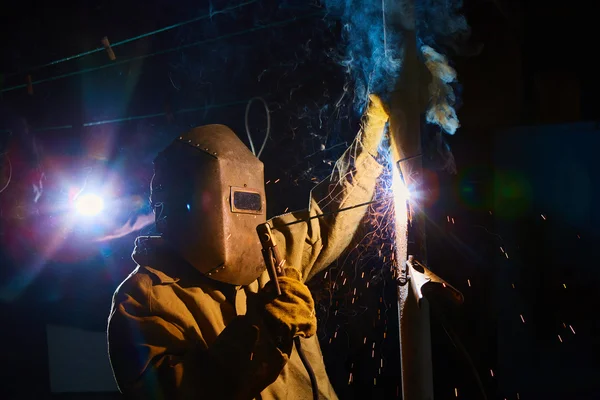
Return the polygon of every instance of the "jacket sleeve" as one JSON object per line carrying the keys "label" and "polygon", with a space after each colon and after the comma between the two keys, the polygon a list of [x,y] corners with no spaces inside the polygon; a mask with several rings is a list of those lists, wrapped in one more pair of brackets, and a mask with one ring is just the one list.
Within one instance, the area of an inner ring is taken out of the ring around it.
{"label": "jacket sleeve", "polygon": [[155,315],[151,309],[150,292],[152,285],[151,277],[137,272],[127,279],[115,293],[108,326],[108,341],[110,361],[119,390],[130,398],[143,399],[252,399],[277,378],[288,359],[288,354],[282,353],[269,338],[260,334],[266,330],[250,322],[247,316],[236,317],[225,329],[211,346],[197,340],[191,341],[182,328],[169,320],[168,316]]}
{"label": "jacket sleeve", "polygon": [[[384,168],[375,160],[388,118],[388,114],[378,98],[372,98],[370,105],[365,114],[361,130],[352,144],[337,162],[333,172],[330,177],[321,182],[311,191],[309,209],[276,217],[272,221],[278,243],[283,245],[285,257],[288,264],[300,269],[306,282],[320,272],[335,260],[348,247],[357,228],[366,211],[366,206],[350,208],[372,200],[377,181]],[[337,212],[337,210],[351,208],[345,211]]]}

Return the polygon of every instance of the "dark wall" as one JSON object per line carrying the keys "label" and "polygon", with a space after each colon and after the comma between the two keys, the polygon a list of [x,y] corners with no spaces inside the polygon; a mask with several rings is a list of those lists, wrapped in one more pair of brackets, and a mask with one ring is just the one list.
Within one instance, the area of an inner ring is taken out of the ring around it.
{"label": "dark wall", "polygon": [[498,350],[501,389],[519,391],[532,397],[553,399],[566,398],[581,399],[596,398],[600,393],[596,377],[600,372],[598,361],[600,321],[596,310],[600,304],[595,293],[600,280],[600,273],[596,267],[596,244],[600,234],[600,216],[595,205],[599,201],[596,148],[600,145],[597,124],[581,123],[512,129],[498,134],[495,144],[495,211],[497,230],[504,240],[504,250],[511,255],[507,258],[497,251],[495,296],[498,300]]}

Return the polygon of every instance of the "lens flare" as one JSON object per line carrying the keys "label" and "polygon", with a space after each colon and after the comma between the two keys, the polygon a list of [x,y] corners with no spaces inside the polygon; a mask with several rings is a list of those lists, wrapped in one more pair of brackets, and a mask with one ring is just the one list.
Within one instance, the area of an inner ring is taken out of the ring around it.
{"label": "lens flare", "polygon": [[99,196],[94,194],[83,194],[77,198],[75,205],[77,212],[82,215],[87,216],[93,216],[98,215],[102,211],[104,207],[104,203],[103,199]]}

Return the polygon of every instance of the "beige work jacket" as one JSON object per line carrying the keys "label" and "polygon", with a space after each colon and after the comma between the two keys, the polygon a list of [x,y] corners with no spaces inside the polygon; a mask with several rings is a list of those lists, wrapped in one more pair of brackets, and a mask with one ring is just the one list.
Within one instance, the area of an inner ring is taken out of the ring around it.
{"label": "beige work jacket", "polygon": [[[235,287],[210,280],[190,268],[157,250],[150,240],[140,240],[133,256],[138,265],[134,272],[120,285],[114,295],[108,330],[109,353],[115,377],[121,391],[136,398],[245,399],[312,399],[309,377],[295,349],[287,356],[258,338],[262,334],[244,321],[247,308],[247,299],[262,288],[269,279],[266,272],[256,281],[246,287]],[[359,207],[338,213],[328,213],[372,200],[376,181],[383,169],[369,153],[355,143],[345,154],[331,178],[321,183],[311,192],[310,205],[307,210],[287,214],[271,219],[277,241],[285,256],[286,264],[300,270],[306,282],[334,261],[349,244],[367,208]],[[327,376],[318,338],[302,339],[302,347],[316,374],[321,399],[337,399],[336,395]],[[284,225],[297,220],[303,221],[292,225]],[[321,214],[327,214],[323,217],[307,219]]]}

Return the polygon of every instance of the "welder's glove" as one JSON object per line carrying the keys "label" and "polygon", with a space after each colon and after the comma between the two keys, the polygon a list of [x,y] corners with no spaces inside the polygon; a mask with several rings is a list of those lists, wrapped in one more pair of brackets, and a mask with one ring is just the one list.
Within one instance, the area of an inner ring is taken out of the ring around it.
{"label": "welder's glove", "polygon": [[377,155],[379,145],[382,139],[385,125],[389,118],[389,108],[385,102],[378,95],[371,94],[369,97],[369,103],[363,117],[363,125],[360,140],[365,150],[369,152],[373,157]]}
{"label": "welder's glove", "polygon": [[314,301],[309,289],[301,280],[301,273],[294,268],[286,267],[283,271],[283,276],[278,277],[279,285],[282,293],[281,296],[276,296],[274,282],[269,282],[259,294],[263,302],[263,308],[261,313],[266,325],[271,331],[277,341],[285,340],[298,337],[308,338],[316,334],[317,324]]}

